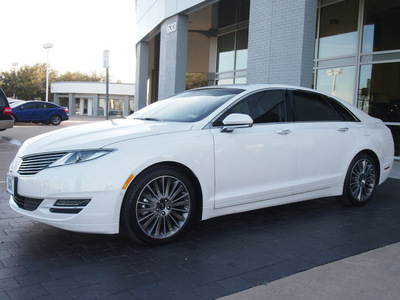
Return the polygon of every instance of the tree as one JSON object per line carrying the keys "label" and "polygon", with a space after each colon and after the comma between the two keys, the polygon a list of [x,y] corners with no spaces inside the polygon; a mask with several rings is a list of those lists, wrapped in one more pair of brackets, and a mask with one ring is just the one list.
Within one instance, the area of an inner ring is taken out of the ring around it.
{"label": "tree", "polygon": [[[32,99],[38,98],[45,99],[46,71],[46,64],[36,64],[32,66],[25,65],[15,71],[14,70],[7,72],[2,72],[0,76],[1,86],[4,91],[5,91],[6,95],[11,96],[15,95],[16,98],[27,100]],[[49,70],[49,81],[53,80],[57,76],[57,72],[53,70]]]}
{"label": "tree", "polygon": [[186,76],[186,89],[191,89],[205,86],[209,86],[208,85],[207,73],[187,73]]}
{"label": "tree", "polygon": [[66,73],[59,76],[54,80],[57,81],[90,81],[99,82],[103,81],[103,83],[106,79],[104,74],[98,74],[94,71],[92,71],[91,74],[86,74],[78,72],[66,72]]}
{"label": "tree", "polygon": [[[18,99],[28,100],[37,99],[45,99],[46,89],[46,64],[36,64],[32,66],[25,65],[17,70],[5,71],[0,73],[0,86],[9,98],[13,96]],[[68,72],[59,76],[57,71],[49,68],[49,82],[64,81],[105,81],[105,76],[94,72],[90,74],[86,74],[78,72]]]}

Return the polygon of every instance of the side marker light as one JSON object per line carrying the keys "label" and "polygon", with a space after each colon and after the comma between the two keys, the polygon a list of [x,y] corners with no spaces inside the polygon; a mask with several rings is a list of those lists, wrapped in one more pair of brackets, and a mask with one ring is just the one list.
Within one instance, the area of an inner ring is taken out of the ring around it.
{"label": "side marker light", "polygon": [[126,181],[123,187],[124,191],[126,189],[134,177],[134,176],[132,173]]}

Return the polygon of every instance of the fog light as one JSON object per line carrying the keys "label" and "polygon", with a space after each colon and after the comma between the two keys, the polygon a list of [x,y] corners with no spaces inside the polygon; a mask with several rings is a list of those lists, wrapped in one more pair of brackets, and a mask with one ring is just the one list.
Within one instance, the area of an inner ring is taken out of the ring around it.
{"label": "fog light", "polygon": [[55,213],[78,214],[85,206],[87,206],[91,199],[64,199],[62,200],[57,200],[51,208],[50,206],[50,212]]}
{"label": "fog light", "polygon": [[54,206],[67,207],[85,207],[90,201],[90,199],[73,199],[69,200],[57,200],[54,205]]}

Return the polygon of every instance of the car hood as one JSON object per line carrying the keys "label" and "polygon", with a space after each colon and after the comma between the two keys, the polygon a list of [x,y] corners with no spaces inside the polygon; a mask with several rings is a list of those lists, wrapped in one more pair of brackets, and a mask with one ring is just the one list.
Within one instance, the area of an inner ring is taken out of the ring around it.
{"label": "car hood", "polygon": [[189,123],[162,122],[152,121],[147,121],[128,119],[118,119],[69,127],[36,136],[25,141],[19,151],[19,155],[23,156],[31,154],[58,151],[92,149],[98,149],[114,143],[126,140],[149,136],[190,130],[193,124]]}

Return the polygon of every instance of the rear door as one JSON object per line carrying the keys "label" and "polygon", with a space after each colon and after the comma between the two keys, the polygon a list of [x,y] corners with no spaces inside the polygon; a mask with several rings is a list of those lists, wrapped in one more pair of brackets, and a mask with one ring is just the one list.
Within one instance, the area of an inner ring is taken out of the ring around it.
{"label": "rear door", "polygon": [[303,193],[326,189],[338,184],[342,182],[344,174],[347,170],[349,162],[354,154],[355,149],[352,145],[356,144],[359,137],[356,118],[348,117],[344,116],[342,112],[335,107],[336,104],[342,106],[337,101],[326,97],[316,93],[301,91],[291,91],[293,117],[295,121],[295,128],[298,139],[298,155],[296,173],[296,181],[294,189],[295,194]]}
{"label": "rear door", "polygon": [[44,122],[50,120],[50,115],[49,117],[50,112],[49,108],[49,104],[44,102],[38,102],[37,105],[37,109],[35,112],[35,116],[36,120]]}

